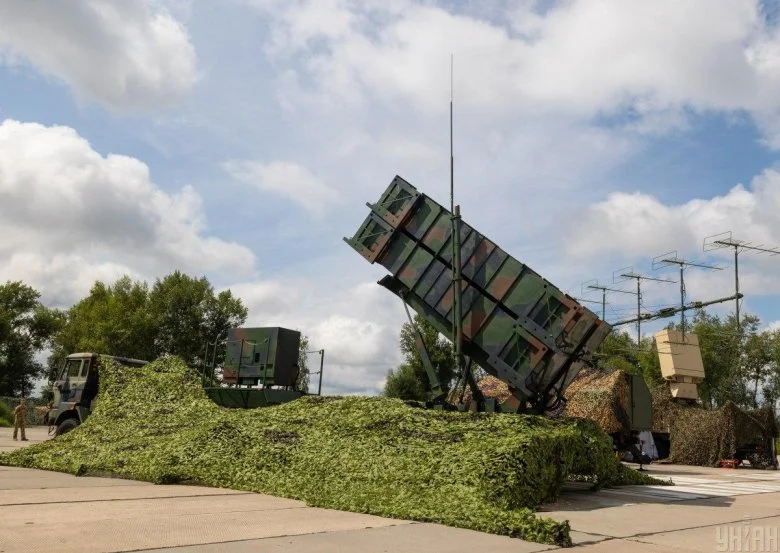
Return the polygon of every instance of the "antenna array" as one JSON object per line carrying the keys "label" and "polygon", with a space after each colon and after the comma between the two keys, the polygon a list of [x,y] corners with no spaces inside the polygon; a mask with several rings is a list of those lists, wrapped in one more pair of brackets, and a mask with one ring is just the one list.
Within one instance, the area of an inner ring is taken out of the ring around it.
{"label": "antenna array", "polygon": [[780,254],[780,247],[768,247],[763,244],[756,245],[755,243],[742,240],[735,239],[731,231],[709,236],[704,239],[703,248],[705,252],[729,248],[733,248],[734,252],[735,282],[735,311],[737,326],[741,330],[740,321],[740,305],[739,278],[739,254],[745,250],[752,251],[772,256]]}
{"label": "antenna array", "polygon": [[680,300],[681,330],[683,341],[685,336],[685,302],[686,292],[684,280],[684,270],[688,267],[693,267],[714,270],[722,270],[722,267],[688,261],[678,256],[678,251],[671,251],[653,258],[652,267],[655,270],[673,266],[679,267],[680,281]]}

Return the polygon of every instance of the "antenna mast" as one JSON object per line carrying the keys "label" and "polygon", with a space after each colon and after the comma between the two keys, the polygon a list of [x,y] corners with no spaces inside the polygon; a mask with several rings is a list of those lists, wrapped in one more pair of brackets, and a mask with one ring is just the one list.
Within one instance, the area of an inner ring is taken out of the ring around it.
{"label": "antenna mast", "polygon": [[767,246],[734,238],[731,231],[728,231],[723,233],[706,237],[704,241],[703,251],[708,252],[714,250],[726,248],[733,248],[734,252],[735,284],[735,313],[738,332],[741,333],[740,318],[740,305],[739,298],[741,297],[739,289],[739,254],[746,250],[756,252],[760,254],[768,254],[772,256],[780,254],[780,248]]}
{"label": "antenna mast", "polygon": [[677,251],[672,251],[654,258],[652,264],[653,270],[675,265],[679,266],[680,284],[680,302],[681,324],[681,331],[683,342],[685,341],[685,307],[686,290],[684,280],[684,271],[686,267],[695,267],[714,270],[722,270],[722,267],[711,265],[691,262],[679,257]]}
{"label": "antenna mast", "polygon": [[476,385],[468,371],[469,367],[465,366],[462,348],[462,327],[461,266],[460,221],[460,207],[454,203],[454,160],[453,135],[454,55],[451,53],[450,76],[450,175],[452,238],[452,263],[453,267],[452,274],[453,298],[453,342],[455,350],[455,359],[458,372],[464,376],[464,380],[471,387],[475,400],[479,401],[479,394]]}
{"label": "antenna mast", "polygon": [[451,208],[451,213],[454,213],[455,209],[454,198],[454,164],[453,141],[453,95],[454,97],[453,86],[454,57],[451,53],[450,80],[450,110],[449,114],[450,136],[450,186]]}
{"label": "antenna mast", "polygon": [[606,291],[621,293],[625,294],[636,295],[636,293],[630,291],[614,288],[607,287],[599,284],[598,279],[594,279],[581,283],[581,294],[586,295],[587,294],[586,290],[600,290],[602,293],[602,301],[600,302],[602,306],[602,320],[606,322]]}
{"label": "antenna mast", "polygon": [[642,280],[661,282],[671,283],[675,282],[667,279],[659,279],[647,276],[634,272],[633,267],[626,267],[613,272],[613,283],[620,283],[632,279],[636,280],[637,313],[636,317],[637,331],[637,347],[641,347],[641,322],[642,318],[641,307],[642,304],[641,285]]}

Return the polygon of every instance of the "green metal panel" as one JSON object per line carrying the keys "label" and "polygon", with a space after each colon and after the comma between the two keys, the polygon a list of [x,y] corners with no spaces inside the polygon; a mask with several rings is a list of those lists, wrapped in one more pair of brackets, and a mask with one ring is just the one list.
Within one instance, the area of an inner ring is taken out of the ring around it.
{"label": "green metal panel", "polygon": [[649,389],[642,375],[640,374],[634,374],[629,376],[630,394],[631,430],[638,431],[652,430],[652,401]]}
{"label": "green metal panel", "polygon": [[289,387],[293,386],[297,377],[296,367],[299,353],[300,332],[279,327],[262,327],[260,328],[235,328],[228,331],[226,354],[223,371],[223,379],[226,383],[235,384],[238,378],[238,384],[245,385],[282,386]]}
{"label": "green metal panel", "polygon": [[[557,398],[612,329],[594,314],[463,221],[460,227],[462,326],[464,338],[463,351],[487,371],[507,382],[517,397],[528,400],[536,406],[549,404]],[[452,235],[451,213],[400,177],[395,177],[376,204],[367,204],[372,210],[354,236],[344,240],[370,262],[382,264],[391,273],[379,283],[399,296],[447,337],[453,333]]]}

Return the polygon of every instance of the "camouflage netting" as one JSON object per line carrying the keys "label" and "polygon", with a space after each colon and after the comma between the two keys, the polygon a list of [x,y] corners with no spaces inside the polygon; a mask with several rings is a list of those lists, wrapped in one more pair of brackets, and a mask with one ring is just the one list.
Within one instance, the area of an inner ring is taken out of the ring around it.
{"label": "camouflage netting", "polygon": [[565,395],[567,402],[564,409],[564,416],[585,418],[597,422],[602,429],[609,434],[630,430],[630,418],[628,409],[629,393],[629,375],[622,371],[605,371],[594,369],[587,369],[580,372],[567,389]]}
{"label": "camouflage netting", "polygon": [[653,430],[657,432],[668,432],[671,446],[668,462],[701,466],[716,466],[724,459],[732,459],[737,448],[750,444],[762,444],[768,455],[751,460],[760,466],[772,463],[769,454],[771,441],[777,436],[777,429],[773,413],[766,408],[752,413],[741,410],[730,401],[718,410],[707,410],[697,406],[673,402],[667,383],[654,388],[651,392],[653,403]]}
{"label": "camouflage netting", "polygon": [[207,398],[197,378],[176,358],[163,358],[139,369],[121,369],[108,362],[101,374],[101,390],[93,415],[76,430],[52,440],[0,455],[0,464],[62,471],[77,474],[111,474],[159,483],[189,483],[253,491],[302,500],[310,505],[412,520],[433,522],[560,545],[570,545],[569,524],[536,517],[532,509],[557,497],[567,476],[585,479],[596,485],[658,482],[616,462],[609,438],[591,422],[502,414],[444,412],[424,409],[397,400],[375,397],[324,398],[311,396],[278,406],[251,410],[232,410],[219,407]]}
{"label": "camouflage netting", "polygon": [[[512,394],[510,394],[508,385],[499,379],[490,375],[486,375],[477,382],[478,388],[486,399],[496,399],[499,404],[504,401]],[[463,393],[463,403],[467,406],[471,405],[472,393],[470,386],[465,386]],[[460,403],[460,396],[457,392],[457,390],[453,390],[449,398],[450,403],[455,404]]]}
{"label": "camouflage netting", "polygon": [[680,405],[674,402],[668,384],[662,384],[650,389],[652,408],[652,428],[653,432],[662,432],[667,433],[670,431],[671,423],[677,410],[680,409]]}
{"label": "camouflage netting", "polygon": [[[629,429],[630,423],[628,408],[629,385],[628,380],[629,375],[622,371],[605,371],[593,369],[585,369],[579,373],[567,389],[565,395],[567,402],[565,408],[555,412],[554,416],[583,418],[595,421],[606,433],[610,434]],[[494,398],[500,403],[510,396],[508,386],[498,378],[488,375],[479,380],[477,386],[486,398]],[[472,396],[470,388],[466,387],[464,395],[464,403],[469,406]],[[454,403],[457,398],[451,397],[450,401]]]}

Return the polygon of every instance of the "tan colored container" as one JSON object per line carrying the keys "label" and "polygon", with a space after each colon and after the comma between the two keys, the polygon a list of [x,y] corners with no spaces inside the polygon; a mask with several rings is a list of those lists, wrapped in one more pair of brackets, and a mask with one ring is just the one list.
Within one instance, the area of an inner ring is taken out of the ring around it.
{"label": "tan colored container", "polygon": [[705,374],[697,335],[686,332],[684,340],[680,332],[665,329],[655,334],[656,343],[659,354],[661,372],[664,379],[674,381],[696,383],[703,381]]}
{"label": "tan colored container", "polygon": [[665,380],[670,381],[670,389],[674,398],[698,399],[696,385],[704,380],[705,374],[697,335],[690,333],[686,333],[684,339],[681,333],[675,330],[666,329],[656,333],[655,337],[662,376]]}

